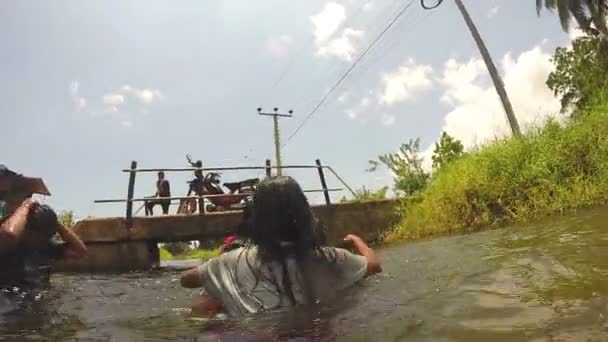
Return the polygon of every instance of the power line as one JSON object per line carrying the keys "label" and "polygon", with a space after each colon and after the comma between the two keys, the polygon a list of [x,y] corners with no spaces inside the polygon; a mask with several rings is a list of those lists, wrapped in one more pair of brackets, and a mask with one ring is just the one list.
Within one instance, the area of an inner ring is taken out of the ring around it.
{"label": "power line", "polygon": [[444,0],[437,0],[437,2],[436,4],[431,6],[427,5],[426,6],[425,0],[420,0],[421,5],[423,9],[427,10],[431,10],[436,8],[440,6]]}
{"label": "power line", "polygon": [[318,110],[326,101],[329,97],[340,85],[357,65],[367,54],[382,37],[395,23],[411,6],[413,4],[413,0],[410,1],[388,24],[380,33],[370,44],[358,57],[338,80],[322,98],[318,103],[312,110],[303,120],[300,124],[290,135],[287,139],[285,143],[282,147],[285,147],[291,140],[304,126],[307,122]]}
{"label": "power line", "polygon": [[[300,49],[296,53],[292,55],[288,62],[281,72],[278,77],[273,83],[271,89],[276,88],[283,80],[293,66],[295,61],[303,54],[307,47],[306,45],[302,45]],[[360,5],[354,13],[353,16],[349,17],[342,21],[339,25],[325,40],[330,41],[336,37],[334,36],[346,28],[354,19],[358,19],[362,12],[367,2],[362,0]],[[314,44],[314,37],[309,41]]]}

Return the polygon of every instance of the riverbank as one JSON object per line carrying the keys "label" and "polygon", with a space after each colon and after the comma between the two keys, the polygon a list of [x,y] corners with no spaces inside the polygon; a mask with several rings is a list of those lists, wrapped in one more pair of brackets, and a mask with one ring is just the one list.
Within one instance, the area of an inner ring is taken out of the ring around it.
{"label": "riverbank", "polygon": [[211,249],[196,249],[190,250],[184,253],[173,255],[168,251],[164,248],[160,247],[160,261],[179,260],[198,259],[203,260],[207,260],[219,255],[219,248]]}
{"label": "riverbank", "polygon": [[510,138],[496,141],[471,152],[437,171],[426,188],[413,199],[405,200],[398,210],[402,216],[400,223],[384,237],[386,242],[420,238],[434,235],[467,232],[505,224],[532,221],[549,215],[563,213],[573,209],[606,204],[608,197],[608,105],[605,103],[577,113],[577,119],[562,125],[551,121],[543,128],[534,130],[519,138]]}

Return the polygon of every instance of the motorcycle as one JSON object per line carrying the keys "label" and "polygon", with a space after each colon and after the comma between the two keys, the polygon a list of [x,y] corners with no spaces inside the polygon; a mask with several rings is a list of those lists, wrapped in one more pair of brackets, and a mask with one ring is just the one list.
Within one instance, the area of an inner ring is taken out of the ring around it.
{"label": "motorcycle", "polygon": [[[194,170],[194,179],[187,182],[189,186],[187,197],[194,193],[198,196],[215,195],[206,199],[211,203],[205,207],[206,211],[210,212],[218,210],[224,210],[235,209],[242,206],[245,201],[251,200],[259,182],[259,178],[253,178],[247,179],[237,182],[226,182],[222,184],[228,191],[226,193],[220,184],[221,182],[221,173],[210,172],[203,176],[202,170]],[[197,206],[196,198],[180,199],[180,205],[178,209],[178,214],[192,214],[196,212]],[[196,162],[192,161],[191,156],[187,155],[186,157],[189,164],[193,167],[198,168],[202,168],[202,161],[198,160]],[[204,205],[204,199],[199,197],[198,202],[199,209]]]}

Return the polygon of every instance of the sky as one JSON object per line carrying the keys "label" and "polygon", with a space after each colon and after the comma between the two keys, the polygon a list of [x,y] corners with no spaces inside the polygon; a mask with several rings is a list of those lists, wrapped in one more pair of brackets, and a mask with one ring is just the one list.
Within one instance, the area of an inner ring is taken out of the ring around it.
{"label": "sky", "polygon": [[[283,164],[314,164],[315,158],[333,167],[352,188],[392,186],[392,176],[387,170],[367,173],[368,161],[384,153],[397,151],[399,145],[419,136],[428,168],[433,145],[444,130],[462,141],[468,149],[509,133],[507,122],[478,50],[453,1],[446,1],[434,11],[424,11],[416,0],[404,13],[291,139],[287,139],[370,43],[410,0],[318,0],[296,1],[285,0],[163,1],[158,0],[54,1],[0,1],[0,128],[0,162],[22,174],[43,177],[53,195],[45,200],[59,210],[73,210],[78,217],[124,215],[124,204],[93,204],[94,199],[126,198],[128,174],[121,172],[135,159],[141,168],[186,167],[186,153],[202,160],[205,166],[262,166],[266,158],[275,159],[271,118],[257,115],[256,108],[293,110],[293,118],[280,119]],[[570,36],[562,31],[556,15],[546,11],[537,16],[534,1],[491,0],[464,0],[503,76],[518,119],[525,130],[542,124],[548,117],[559,116],[559,102],[544,85],[553,67],[550,58],[556,47],[569,44]],[[315,170],[287,171],[307,189],[320,189],[320,181]],[[135,196],[153,195],[155,173],[137,175]],[[174,196],[186,195],[189,173],[168,173]],[[223,182],[254,176],[264,176],[261,172],[224,172]],[[333,176],[327,176],[330,187],[342,187]],[[334,201],[348,193],[334,193]],[[318,202],[321,197],[313,194],[311,202]]]}

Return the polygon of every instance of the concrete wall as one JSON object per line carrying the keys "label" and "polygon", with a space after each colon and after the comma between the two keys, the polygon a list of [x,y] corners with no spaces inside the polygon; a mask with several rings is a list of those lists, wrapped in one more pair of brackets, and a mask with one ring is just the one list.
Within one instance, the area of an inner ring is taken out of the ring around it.
{"label": "concrete wall", "polygon": [[87,256],[83,259],[78,261],[63,261],[53,266],[56,271],[85,272],[118,272],[136,270],[146,270],[158,265],[158,247],[144,240],[134,241],[100,242],[87,244],[88,252]]}
{"label": "concrete wall", "polygon": [[[203,215],[173,215],[150,217],[138,217],[133,219],[133,226],[129,230],[124,218],[87,219],[77,223],[73,229],[89,247],[89,256],[77,263],[66,263],[58,265],[60,269],[70,271],[114,271],[145,269],[151,268],[158,259],[158,250],[152,246],[157,242],[183,241],[213,239],[221,239],[230,234],[241,220],[241,212],[229,212],[225,213],[211,213]],[[385,200],[355,203],[343,203],[326,206],[316,206],[312,208],[315,216],[326,226],[329,244],[338,244],[344,236],[351,233],[359,235],[368,241],[376,240],[381,233],[397,222],[394,200]]]}

